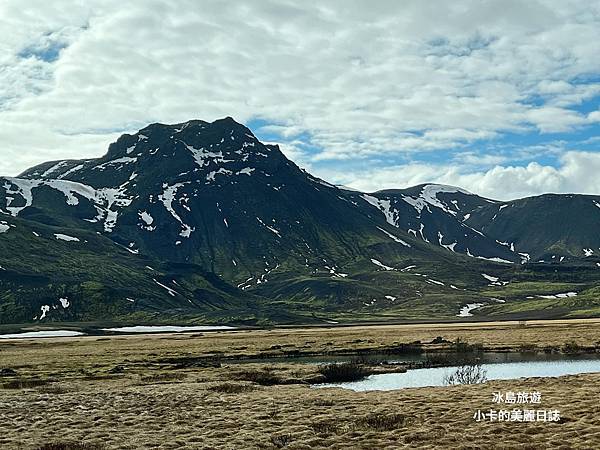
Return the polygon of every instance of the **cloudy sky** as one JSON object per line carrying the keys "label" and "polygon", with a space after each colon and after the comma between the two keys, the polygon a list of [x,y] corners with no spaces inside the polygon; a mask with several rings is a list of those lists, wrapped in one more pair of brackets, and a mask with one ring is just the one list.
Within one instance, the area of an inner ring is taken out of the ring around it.
{"label": "cloudy sky", "polygon": [[600,0],[568,1],[440,1],[352,0],[326,1],[266,0],[229,2],[205,0],[81,1],[2,0],[0,6],[0,175],[16,175],[31,165],[49,160],[100,156],[121,133],[134,131],[152,122],[175,123],[194,118],[212,120],[228,115],[248,125],[261,140],[280,143],[289,158],[326,180],[366,190],[407,186],[432,181],[458,185],[485,196],[504,199],[548,192],[600,193]]}

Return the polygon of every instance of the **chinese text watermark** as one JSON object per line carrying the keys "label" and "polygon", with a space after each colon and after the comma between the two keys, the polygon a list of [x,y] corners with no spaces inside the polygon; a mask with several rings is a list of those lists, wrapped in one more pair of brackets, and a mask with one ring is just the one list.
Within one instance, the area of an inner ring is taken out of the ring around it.
{"label": "chinese text watermark", "polygon": [[[514,408],[510,409],[506,408],[483,410],[479,409],[473,414],[473,419],[479,422],[485,421],[494,422],[559,422],[561,418],[559,410],[553,409],[535,409],[529,408]],[[494,392],[492,395],[492,402],[498,404],[511,404],[515,405],[528,404],[541,404],[542,395],[539,391],[529,392],[522,391],[518,392],[506,391],[508,392]]]}

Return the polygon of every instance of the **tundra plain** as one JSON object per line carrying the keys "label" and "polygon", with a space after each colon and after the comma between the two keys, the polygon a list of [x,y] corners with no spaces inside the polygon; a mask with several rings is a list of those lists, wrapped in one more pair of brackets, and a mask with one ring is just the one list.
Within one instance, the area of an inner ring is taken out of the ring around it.
{"label": "tundra plain", "polygon": [[[585,320],[371,326],[299,328],[206,333],[121,336],[92,336],[35,340],[7,340],[0,343],[0,412],[0,447],[10,449],[212,449],[409,448],[507,449],[512,448],[598,448],[600,444],[600,374],[498,381],[475,385],[419,388],[382,392],[355,392],[338,388],[314,389],[310,384],[320,379],[316,365],[294,362],[294,357],[312,355],[362,355],[415,350],[427,352],[450,350],[457,342],[486,351],[569,352],[600,352],[600,320]],[[490,410],[494,391],[541,391],[543,408],[561,410],[561,421],[553,423],[478,422],[472,417],[476,410]]]}

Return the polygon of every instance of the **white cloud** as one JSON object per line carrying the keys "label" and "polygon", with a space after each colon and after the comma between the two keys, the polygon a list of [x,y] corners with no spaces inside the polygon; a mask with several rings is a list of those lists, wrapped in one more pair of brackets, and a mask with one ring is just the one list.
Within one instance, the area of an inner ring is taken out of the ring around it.
{"label": "white cloud", "polygon": [[425,183],[434,182],[458,186],[486,197],[501,200],[507,200],[546,193],[569,193],[598,194],[600,190],[600,179],[597,175],[600,171],[600,153],[569,151],[562,156],[557,167],[532,162],[524,166],[496,166],[486,170],[469,170],[473,167],[455,164],[441,165],[414,163],[385,168],[375,168],[357,171],[317,170],[316,174],[329,182],[346,185],[363,191],[370,192],[383,189],[403,188]]}
{"label": "white cloud", "polygon": [[[324,171],[328,160],[376,159],[389,154],[409,158],[416,153],[461,148],[478,141],[494,139],[506,132],[566,132],[598,121],[598,112],[584,114],[570,108],[600,94],[600,82],[579,82],[600,72],[600,1],[521,1],[511,0],[446,2],[341,0],[300,2],[289,0],[260,0],[233,2],[181,0],[177,2],[155,0],[123,2],[100,0],[87,2],[6,0],[0,4],[2,42],[0,48],[0,174],[15,174],[35,163],[51,159],[99,156],[122,131],[132,131],[152,121],[178,122],[194,118],[210,120],[229,115],[243,122],[256,117],[274,125],[264,128],[289,141],[283,149],[293,158]],[[56,62],[23,55],[26,49],[44,50],[58,42],[65,47]],[[436,172],[414,163],[404,179],[425,179]],[[309,135],[310,156],[293,140]],[[503,167],[495,174],[521,174],[519,167]],[[447,175],[464,173],[452,166]]]}

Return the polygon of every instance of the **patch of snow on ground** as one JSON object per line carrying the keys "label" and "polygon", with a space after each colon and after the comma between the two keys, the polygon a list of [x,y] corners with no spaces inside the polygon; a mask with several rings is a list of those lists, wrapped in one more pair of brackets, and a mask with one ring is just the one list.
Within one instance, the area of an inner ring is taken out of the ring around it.
{"label": "patch of snow on ground", "polygon": [[394,268],[386,265],[375,259],[371,258],[371,262],[377,266],[387,271],[395,270]]}
{"label": "patch of snow on ground", "polygon": [[[6,209],[12,216],[16,217],[23,210],[31,206],[33,200],[32,189],[40,185],[41,181],[31,180],[26,180],[15,178],[7,178],[4,180],[7,180],[3,186],[7,194],[6,201]],[[13,195],[21,195],[24,200],[25,205],[16,207],[11,205],[14,199]]]}
{"label": "patch of snow on ground", "polygon": [[486,279],[491,282],[497,282],[499,279],[500,278],[496,277],[483,273],[480,275]]}
{"label": "patch of snow on ground", "polygon": [[455,242],[451,244],[443,244],[443,237],[444,237],[442,233],[438,231],[438,241],[440,246],[450,251],[455,252],[455,250],[454,249],[457,244],[457,242]]}
{"label": "patch of snow on ground", "polygon": [[259,218],[257,217],[258,222],[270,231],[277,235],[279,237],[281,237],[281,235],[279,231],[273,227],[272,227],[268,225]]}
{"label": "patch of snow on ground", "polygon": [[154,221],[153,217],[147,212],[145,211],[143,211],[139,213],[141,219],[147,226],[152,225],[152,224]]}
{"label": "patch of snow on ground", "polygon": [[216,171],[212,171],[206,176],[206,180],[210,182],[211,181],[215,181],[216,174],[217,175],[221,174],[225,175],[229,175],[233,174],[233,172],[227,169],[223,168],[220,168]]}
{"label": "patch of snow on ground", "polygon": [[465,190],[451,186],[434,184],[423,186],[420,196],[425,202],[433,206],[443,210],[443,211],[452,215],[456,216],[457,212],[451,209],[445,204],[440,201],[437,196],[440,193],[460,193],[468,195],[472,195],[471,193]]}
{"label": "patch of snow on ground", "polygon": [[425,227],[423,223],[420,224],[419,232],[423,241],[428,242],[429,242],[427,238],[425,237],[423,232]]}
{"label": "patch of snow on ground", "polygon": [[122,164],[129,164],[137,162],[137,157],[122,157],[120,158],[114,159],[98,165],[92,168],[94,170],[103,170],[108,166]]}
{"label": "patch of snow on ground", "polygon": [[484,303],[471,303],[462,307],[459,312],[456,316],[459,317],[470,317],[474,315],[470,312],[485,305]]}
{"label": "patch of snow on ground", "polygon": [[62,174],[57,177],[57,179],[61,180],[65,178],[73,173],[78,171],[82,169],[85,166],[82,164],[80,164],[68,170]]}
{"label": "patch of snow on ground", "polygon": [[418,215],[417,217],[420,217],[422,211],[426,206],[429,210],[428,206],[423,199],[419,198],[415,198],[408,196],[403,196],[402,199],[404,201],[415,209]]}
{"label": "patch of snow on ground", "polygon": [[394,235],[379,227],[376,228],[381,231],[389,237],[396,242],[401,244],[407,247],[411,247],[411,245]]}
{"label": "patch of snow on ground", "polygon": [[58,234],[54,234],[54,235],[57,240],[61,240],[71,242],[80,242],[80,239],[75,237],[63,234],[57,233]]}
{"label": "patch of snow on ground", "polygon": [[191,234],[196,229],[183,222],[181,218],[173,208],[173,202],[177,193],[179,189],[185,185],[184,183],[177,183],[170,186],[165,184],[163,186],[164,190],[162,194],[159,195],[159,199],[170,214],[182,225],[182,230],[179,235],[186,238],[189,238]]}
{"label": "patch of snow on ground", "polygon": [[521,257],[521,264],[525,264],[529,262],[531,258],[529,254],[527,253],[520,253],[522,252],[518,253]]}
{"label": "patch of snow on ground", "polygon": [[[502,263],[509,264],[513,264],[513,262],[497,257],[491,257],[491,258],[480,256],[476,256],[477,259],[487,260],[488,261]],[[468,255],[471,256],[473,255]]]}
{"label": "patch of snow on ground", "polygon": [[50,306],[48,305],[42,305],[40,309],[42,312],[42,314],[39,319],[40,320],[44,319],[49,311],[50,311]]}
{"label": "patch of snow on ground", "polygon": [[159,282],[155,279],[152,280],[159,286],[163,288],[173,297],[174,297],[179,294],[175,291],[167,286]]}
{"label": "patch of snow on ground", "polygon": [[65,161],[61,161],[54,165],[48,169],[43,173],[39,176],[42,178],[46,178],[48,177],[62,167],[68,163]]}
{"label": "patch of snow on ground", "polygon": [[208,164],[212,161],[219,163],[225,162],[223,155],[221,151],[217,152],[212,152],[208,151],[203,148],[198,149],[188,145],[184,143],[185,147],[191,152],[195,160],[199,167],[203,167]]}
{"label": "patch of snow on ground", "polygon": [[538,295],[539,298],[550,299],[566,298],[578,296],[576,292],[566,292],[568,293],[563,293],[547,295]]}
{"label": "patch of snow on ground", "polygon": [[398,213],[393,207],[392,209],[390,200],[383,200],[367,194],[360,195],[366,201],[380,210],[384,215],[387,222],[392,226],[397,227],[397,221],[395,217],[397,217]]}

